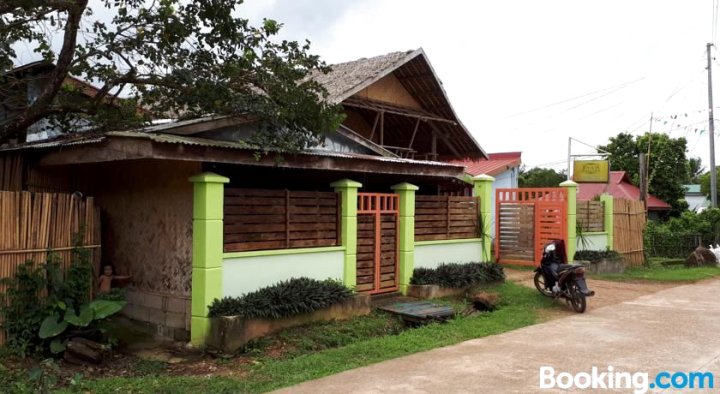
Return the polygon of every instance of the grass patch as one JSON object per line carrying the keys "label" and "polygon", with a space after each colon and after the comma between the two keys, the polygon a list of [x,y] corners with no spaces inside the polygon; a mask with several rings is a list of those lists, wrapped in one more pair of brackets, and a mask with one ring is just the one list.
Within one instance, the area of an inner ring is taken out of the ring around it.
{"label": "grass patch", "polygon": [[167,368],[167,364],[162,361],[156,360],[138,359],[132,366],[132,370],[136,375],[147,376],[151,376],[163,374]]}
{"label": "grass patch", "polygon": [[[241,380],[228,377],[190,377],[160,376],[128,378],[115,377],[84,381],[81,388],[94,393],[111,393],[120,391],[131,393],[179,393],[212,392],[216,393],[263,392],[288,386],[370,364],[472,339],[501,333],[533,324],[538,321],[538,310],[555,307],[551,299],[542,296],[536,291],[510,282],[488,287],[487,290],[498,292],[502,300],[497,311],[456,318],[446,323],[437,323],[402,331],[392,336],[396,328],[379,314],[364,321],[351,321],[346,330],[331,323],[308,327],[303,330],[289,330],[284,334],[288,343],[293,343],[297,349],[319,350],[279,359],[260,358],[253,365],[241,367],[248,369]],[[384,331],[384,335],[366,338],[361,332],[371,336]],[[319,349],[336,345],[342,346],[323,350]],[[304,335],[309,337],[305,340],[298,340]]]}
{"label": "grass patch", "polygon": [[691,282],[720,276],[720,267],[710,266],[697,267],[687,268],[682,265],[674,264],[677,259],[652,258],[649,262],[649,266],[645,267],[628,267],[623,274],[606,274],[594,275],[593,278],[606,280],[625,281],[644,280],[649,281],[672,282]]}
{"label": "grass patch", "polygon": [[503,268],[510,269],[520,271],[534,271],[536,267],[536,266],[523,265],[507,264],[503,264]]}

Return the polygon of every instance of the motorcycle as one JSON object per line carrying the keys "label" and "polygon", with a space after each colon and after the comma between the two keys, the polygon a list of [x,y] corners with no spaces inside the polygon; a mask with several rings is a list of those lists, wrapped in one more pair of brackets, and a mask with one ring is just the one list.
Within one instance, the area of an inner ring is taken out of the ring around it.
{"label": "motorcycle", "polygon": [[541,261],[539,266],[535,269],[534,284],[538,291],[543,295],[557,299],[562,298],[571,305],[574,311],[578,313],[582,313],[586,310],[587,304],[587,297],[591,297],[595,294],[594,291],[588,289],[585,279],[585,266],[578,264],[567,264],[567,259],[565,249],[565,245],[563,240],[553,240],[544,247]]}

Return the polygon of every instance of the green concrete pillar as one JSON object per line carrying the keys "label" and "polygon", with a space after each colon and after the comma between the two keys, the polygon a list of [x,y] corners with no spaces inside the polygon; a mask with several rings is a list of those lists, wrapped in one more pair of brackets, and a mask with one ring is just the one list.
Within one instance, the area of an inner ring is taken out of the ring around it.
{"label": "green concrete pillar", "polygon": [[480,208],[479,211],[480,234],[482,241],[482,255],[481,257],[483,262],[492,262],[491,246],[492,242],[493,209],[492,205],[493,183],[496,179],[491,176],[482,174],[472,178],[473,184],[473,195],[479,199]]}
{"label": "green concrete pillar", "polygon": [[208,307],[214,299],[222,297],[223,244],[223,207],[224,184],[229,182],[228,178],[213,173],[207,172],[192,177],[188,180],[194,184],[193,207],[192,266],[191,309],[191,344],[198,346],[204,346],[209,329]]}
{"label": "green concrete pillar", "polygon": [[399,183],[390,188],[399,195],[399,220],[398,237],[399,241],[398,250],[399,277],[398,281],[401,294],[406,295],[414,269],[415,237],[415,195],[418,187],[408,183]]}
{"label": "green concrete pillar", "polygon": [[576,216],[577,204],[576,198],[578,184],[571,180],[567,180],[558,185],[567,189],[567,195],[568,199],[567,204],[567,255],[568,261],[573,261],[577,245],[577,237],[576,228],[577,220]]}
{"label": "green concrete pillar", "polygon": [[604,229],[607,235],[607,246],[609,250],[613,250],[614,244],[614,218],[613,214],[614,210],[613,196],[608,194],[604,194],[600,196],[600,200],[604,205]]}
{"label": "green concrete pillar", "polygon": [[358,189],[363,186],[361,183],[347,179],[342,179],[331,184],[337,193],[340,193],[341,213],[341,244],[345,247],[343,284],[351,289],[356,286],[357,266],[357,201]]}

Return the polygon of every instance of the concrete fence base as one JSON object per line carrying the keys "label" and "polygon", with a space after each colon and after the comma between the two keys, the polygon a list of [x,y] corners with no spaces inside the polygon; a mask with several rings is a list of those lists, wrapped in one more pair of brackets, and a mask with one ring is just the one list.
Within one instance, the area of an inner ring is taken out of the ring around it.
{"label": "concrete fence base", "polygon": [[210,318],[210,330],[207,340],[208,346],[222,351],[226,353],[232,353],[243,347],[252,340],[272,334],[283,329],[319,321],[340,320],[348,319],[357,316],[366,315],[371,312],[370,295],[357,295],[350,300],[310,313],[278,319],[247,319],[237,316],[231,316]]}

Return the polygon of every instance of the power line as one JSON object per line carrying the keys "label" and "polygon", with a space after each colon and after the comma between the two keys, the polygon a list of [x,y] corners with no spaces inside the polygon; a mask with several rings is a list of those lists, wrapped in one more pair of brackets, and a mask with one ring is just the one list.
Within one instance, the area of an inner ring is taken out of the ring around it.
{"label": "power line", "polygon": [[[511,115],[506,118],[507,119],[518,117],[523,115],[545,109],[562,104],[580,99],[586,97],[610,90],[612,91],[606,94],[598,97],[599,98],[604,97],[615,92],[633,84],[642,80],[646,79],[646,77],[642,77],[635,80],[629,81],[621,84],[587,93],[582,95],[573,97],[532,109]],[[588,102],[593,101],[598,98],[596,98],[579,105],[578,106],[581,106]],[[576,107],[570,109],[577,108]]]}

